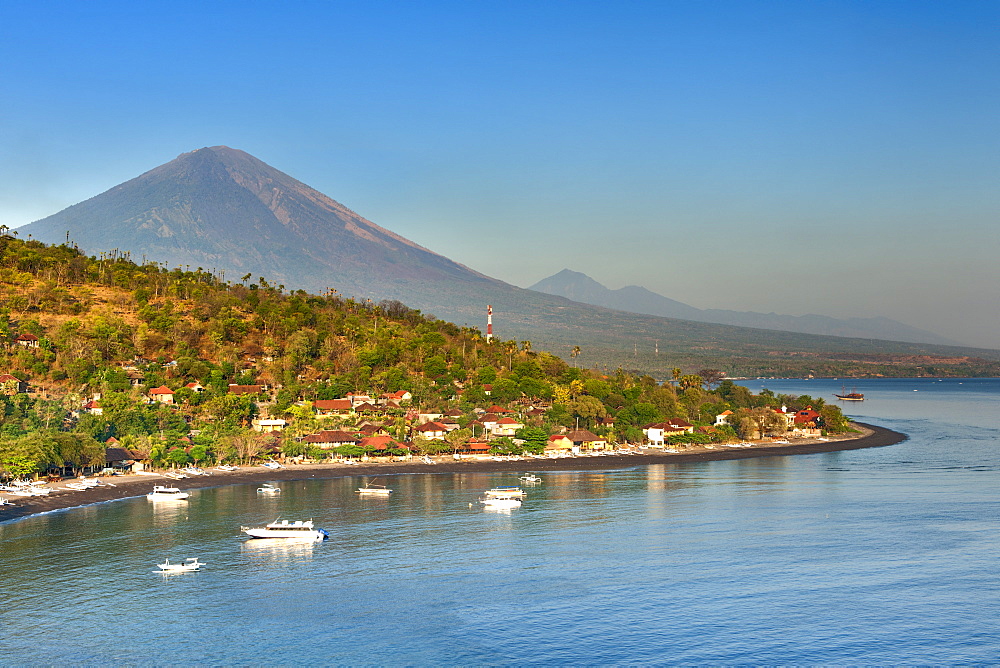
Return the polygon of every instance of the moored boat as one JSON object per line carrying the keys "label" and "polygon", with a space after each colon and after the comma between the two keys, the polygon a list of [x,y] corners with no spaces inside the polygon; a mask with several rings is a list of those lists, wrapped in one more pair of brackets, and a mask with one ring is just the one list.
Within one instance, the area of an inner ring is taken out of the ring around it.
{"label": "moored boat", "polygon": [[263,483],[261,487],[257,488],[257,493],[271,495],[276,494],[280,494],[281,489],[272,485],[268,483]]}
{"label": "moored boat", "polygon": [[388,496],[391,494],[392,490],[384,485],[380,485],[369,483],[364,486],[357,489],[356,493],[366,496]]}
{"label": "moored boat", "polygon": [[276,520],[264,526],[255,528],[244,526],[240,528],[242,532],[253,538],[276,538],[293,540],[316,541],[325,540],[328,536],[328,532],[322,529],[314,528],[313,520],[303,521]]}
{"label": "moored boat", "polygon": [[842,394],[834,394],[834,396],[841,400],[846,401],[864,401],[864,394],[857,392],[854,388],[850,393],[846,392],[846,388],[842,388]]}
{"label": "moored boat", "polygon": [[486,510],[497,510],[508,511],[521,506],[522,502],[520,497],[515,495],[494,495],[483,497],[480,501]]}
{"label": "moored boat", "polygon": [[154,501],[161,500],[186,500],[191,494],[175,487],[168,487],[160,485],[156,485],[151,493],[147,493],[147,498]]}
{"label": "moored boat", "polygon": [[196,558],[188,558],[182,563],[170,563],[169,559],[165,559],[165,563],[157,564],[161,573],[169,573],[190,572],[199,570],[202,566],[207,565]]}
{"label": "moored boat", "polygon": [[520,487],[514,486],[501,486],[489,489],[485,493],[485,498],[523,498],[527,495]]}
{"label": "moored boat", "polygon": [[518,478],[523,482],[531,484],[537,484],[542,482],[542,479],[534,474],[526,474]]}

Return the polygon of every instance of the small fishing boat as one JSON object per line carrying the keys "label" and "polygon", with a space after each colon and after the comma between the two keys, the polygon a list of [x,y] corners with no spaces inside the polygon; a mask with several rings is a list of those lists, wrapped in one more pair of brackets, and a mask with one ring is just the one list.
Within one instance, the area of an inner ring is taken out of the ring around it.
{"label": "small fishing boat", "polygon": [[202,566],[207,565],[196,558],[189,558],[181,563],[170,563],[169,559],[165,559],[165,563],[157,564],[160,573],[174,573],[198,571]]}
{"label": "small fishing boat", "polygon": [[281,489],[272,485],[268,483],[264,483],[262,486],[257,488],[257,493],[271,495],[276,494],[280,494]]}
{"label": "small fishing boat", "polygon": [[147,494],[147,498],[154,501],[167,500],[186,500],[191,494],[175,487],[168,487],[160,485],[155,485],[152,492]]}
{"label": "small fishing boat", "polygon": [[525,474],[518,479],[523,482],[531,484],[537,484],[542,482],[541,478],[533,474]]}
{"label": "small fishing boat", "polygon": [[369,483],[364,486],[357,489],[356,493],[366,496],[388,496],[391,494],[392,490],[383,485]]}
{"label": "small fishing boat", "polygon": [[0,498],[0,506],[13,506],[16,504],[11,503],[8,499],[1,497]]}

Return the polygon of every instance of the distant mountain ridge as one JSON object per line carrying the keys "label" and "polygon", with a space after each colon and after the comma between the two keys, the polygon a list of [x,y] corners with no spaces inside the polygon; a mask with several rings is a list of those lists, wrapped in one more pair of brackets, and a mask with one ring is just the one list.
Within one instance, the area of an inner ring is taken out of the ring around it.
{"label": "distant mountain ridge", "polygon": [[716,309],[700,309],[666,297],[639,286],[628,286],[615,290],[610,289],[583,273],[565,269],[534,284],[529,289],[594,305],[636,313],[703,322],[829,336],[868,338],[929,344],[958,346],[962,344],[933,333],[885,317],[840,319],[827,316],[811,314],[798,316]]}
{"label": "distant mountain ridge", "polygon": [[739,375],[847,375],[916,373],[935,365],[948,365],[953,374],[973,375],[985,368],[976,360],[1000,358],[998,351],[801,334],[708,323],[627,312],[618,303],[609,308],[518,287],[490,278],[376,225],[327,196],[240,150],[219,146],[192,151],[94,197],[17,230],[19,236],[59,245],[68,239],[89,254],[126,250],[136,262],[153,261],[176,267],[224,272],[230,282],[266,280],[273,285],[320,294],[335,289],[342,296],[376,301],[395,300],[444,320],[485,329],[487,304],[493,306],[495,335],[503,341],[531,341],[534,348],[565,356],[577,345],[585,351],[579,363],[638,369],[661,376],[673,367],[722,368]]}

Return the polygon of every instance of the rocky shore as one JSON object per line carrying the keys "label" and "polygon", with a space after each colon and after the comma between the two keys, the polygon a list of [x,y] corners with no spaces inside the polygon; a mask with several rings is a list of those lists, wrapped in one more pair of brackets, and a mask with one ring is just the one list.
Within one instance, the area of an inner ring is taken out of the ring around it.
{"label": "rocky shore", "polygon": [[133,475],[102,478],[99,486],[84,490],[74,490],[65,487],[66,482],[52,484],[53,491],[45,496],[10,498],[15,506],[0,506],[0,523],[35,514],[144,495],[157,484],[189,489],[238,484],[258,484],[265,481],[283,481],[333,478],[347,476],[379,476],[420,473],[551,471],[607,470],[629,468],[652,464],[696,462],[821,453],[892,445],[906,440],[905,434],[863,423],[853,423],[860,433],[828,440],[802,439],[780,444],[757,443],[751,447],[735,448],[720,446],[700,447],[675,453],[647,449],[637,454],[621,454],[514,460],[435,458],[433,465],[417,459],[405,462],[368,462],[352,465],[337,463],[294,465],[275,470],[259,466],[243,467],[231,472],[211,470],[209,475],[174,480],[163,476]]}

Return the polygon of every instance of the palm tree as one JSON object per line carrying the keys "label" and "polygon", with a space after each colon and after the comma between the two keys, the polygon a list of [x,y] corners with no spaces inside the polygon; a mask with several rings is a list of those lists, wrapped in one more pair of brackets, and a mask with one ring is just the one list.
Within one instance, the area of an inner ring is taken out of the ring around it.
{"label": "palm tree", "polygon": [[580,346],[576,345],[572,349],[570,354],[574,361],[574,367],[577,367],[576,358],[580,355],[581,351]]}

